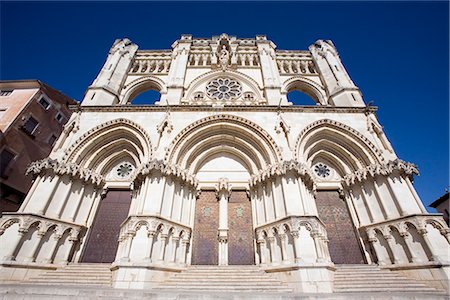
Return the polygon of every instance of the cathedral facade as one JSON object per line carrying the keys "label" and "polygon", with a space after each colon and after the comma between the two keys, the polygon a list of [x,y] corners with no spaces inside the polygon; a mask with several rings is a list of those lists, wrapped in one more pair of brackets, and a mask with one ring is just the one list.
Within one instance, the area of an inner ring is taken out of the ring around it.
{"label": "cathedral facade", "polygon": [[[421,276],[442,289],[449,278],[449,248],[450,232],[441,215],[427,212],[412,184],[413,175],[418,174],[416,166],[398,158],[375,115],[376,107],[366,106],[360,91],[348,75],[332,42],[319,40],[304,51],[277,50],[275,44],[264,36],[246,39],[224,34],[207,39],[184,35],[167,50],[139,50],[137,45],[126,39],[116,41],[109,52],[106,62],[70,119],[48,158],[31,164],[28,171],[36,179],[18,213],[4,213],[0,220],[0,277],[5,280],[25,278],[41,270],[58,268],[69,263],[98,263],[111,264],[114,288],[150,288],[163,279],[192,265],[254,265],[281,278],[302,292],[332,292],[334,266],[345,264],[376,264],[384,268],[399,270],[409,276]],[[132,105],[133,99],[147,90],[155,90],[162,96],[154,105]],[[296,106],[289,102],[287,94],[298,90],[313,99],[316,105]]]}

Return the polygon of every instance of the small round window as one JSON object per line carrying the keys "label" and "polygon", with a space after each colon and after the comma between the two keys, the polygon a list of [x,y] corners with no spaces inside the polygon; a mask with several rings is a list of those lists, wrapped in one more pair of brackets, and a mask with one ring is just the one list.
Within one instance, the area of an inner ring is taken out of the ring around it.
{"label": "small round window", "polygon": [[230,100],[235,99],[241,96],[242,92],[242,87],[238,81],[228,78],[219,78],[211,81],[206,87],[206,92],[209,97],[218,100]]}
{"label": "small round window", "polygon": [[322,163],[319,163],[315,165],[314,170],[315,174],[319,177],[322,178],[326,178],[330,176],[331,172],[330,168],[326,165]]}
{"label": "small round window", "polygon": [[118,176],[124,178],[130,175],[133,169],[133,165],[127,162],[126,162],[119,165],[116,170]]}

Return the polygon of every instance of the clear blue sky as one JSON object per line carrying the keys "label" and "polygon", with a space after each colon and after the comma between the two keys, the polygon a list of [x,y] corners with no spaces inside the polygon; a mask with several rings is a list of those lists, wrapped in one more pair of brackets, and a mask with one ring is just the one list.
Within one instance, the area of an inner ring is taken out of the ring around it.
{"label": "clear blue sky", "polygon": [[255,2],[135,2],[131,3],[113,2],[1,2],[1,31],[0,78],[4,80],[23,79],[39,79],[77,100],[81,100],[85,90],[95,77],[103,64],[110,47],[116,38],[128,37],[143,49],[166,49],[183,33],[190,33],[197,37],[210,37],[224,32],[241,37],[253,37],[257,34],[265,34],[281,49],[305,49],[317,39],[332,39],[352,79],[360,87],[366,102],[373,100],[375,105],[379,106],[378,117],[400,158],[418,164],[421,174],[415,181],[415,185],[423,201],[428,204],[443,194],[449,182],[449,2],[403,2]]}

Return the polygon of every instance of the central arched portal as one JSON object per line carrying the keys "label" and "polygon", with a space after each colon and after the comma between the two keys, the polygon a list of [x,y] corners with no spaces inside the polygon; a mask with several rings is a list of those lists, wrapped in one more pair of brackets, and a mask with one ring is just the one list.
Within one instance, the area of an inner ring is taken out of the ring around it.
{"label": "central arched portal", "polygon": [[[210,156],[204,161],[197,174],[202,190],[196,204],[193,235],[192,265],[251,265],[255,264],[254,245],[254,239],[251,204],[246,189],[250,176],[244,161],[231,153],[221,152]],[[227,191],[220,191],[220,182],[227,184]]]}

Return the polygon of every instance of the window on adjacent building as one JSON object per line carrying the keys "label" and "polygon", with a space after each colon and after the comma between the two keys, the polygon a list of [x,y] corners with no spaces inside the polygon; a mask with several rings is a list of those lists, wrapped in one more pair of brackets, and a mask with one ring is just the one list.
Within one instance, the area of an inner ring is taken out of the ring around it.
{"label": "window on adjacent building", "polygon": [[9,96],[13,91],[14,90],[0,90],[0,96]]}
{"label": "window on adjacent building", "polygon": [[13,159],[14,159],[15,155],[14,153],[6,149],[3,149],[0,154],[0,175],[1,177],[5,177],[7,172],[6,172],[8,167]]}
{"label": "window on adjacent building", "polygon": [[39,123],[37,120],[30,116],[26,122],[25,122],[21,128],[27,133],[31,135],[34,132],[37,127]]}
{"label": "window on adjacent building", "polygon": [[47,110],[48,109],[49,109],[51,104],[50,103],[45,97],[41,97],[39,101],[39,103],[43,108]]}
{"label": "window on adjacent building", "polygon": [[64,121],[65,117],[66,116],[62,113],[60,112],[59,111],[55,117],[56,120],[60,123],[62,123]]}
{"label": "window on adjacent building", "polygon": [[53,134],[52,134],[49,139],[48,142],[49,145],[53,146],[55,143],[57,139],[57,136]]}

